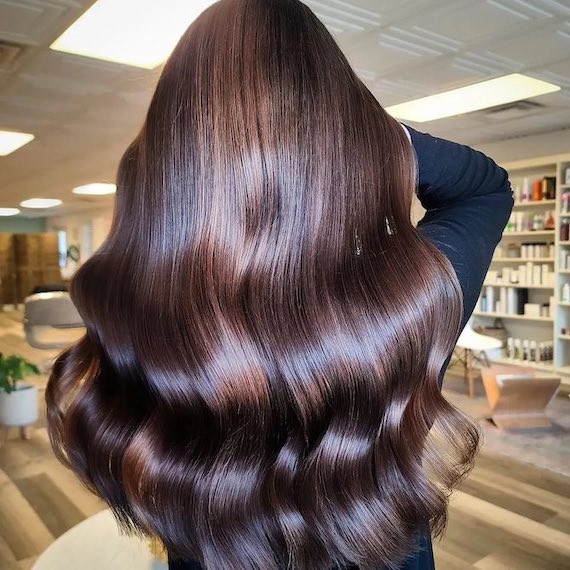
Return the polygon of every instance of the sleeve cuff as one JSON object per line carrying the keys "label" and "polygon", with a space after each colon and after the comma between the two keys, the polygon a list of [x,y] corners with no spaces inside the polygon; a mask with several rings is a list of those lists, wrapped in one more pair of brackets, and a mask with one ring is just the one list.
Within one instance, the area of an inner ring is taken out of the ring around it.
{"label": "sleeve cuff", "polygon": [[412,141],[411,136],[411,135],[407,127],[404,125],[400,123],[399,123],[402,128],[405,132],[411,144]]}

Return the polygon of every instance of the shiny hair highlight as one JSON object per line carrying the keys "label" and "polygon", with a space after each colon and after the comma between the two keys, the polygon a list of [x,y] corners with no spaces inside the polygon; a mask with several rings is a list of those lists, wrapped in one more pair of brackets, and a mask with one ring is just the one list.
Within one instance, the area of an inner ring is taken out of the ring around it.
{"label": "shiny hair highlight", "polygon": [[103,245],[74,275],[70,293],[86,325],[86,336],[58,356],[47,389],[49,433],[55,452],[89,488],[106,501],[125,528],[160,537],[174,558],[199,560],[208,570],[323,569],[352,562],[363,568],[393,567],[413,551],[416,530],[423,524],[439,535],[445,527],[448,494],[470,467],[478,444],[478,428],[443,398],[437,380],[458,336],[462,314],[461,291],[450,261],[409,221],[417,176],[415,153],[399,123],[388,115],[356,75],[328,32],[306,5],[296,0],[223,0],[207,10],[189,27],[164,68],[142,129],[124,154],[118,171],[116,206],[111,232]]}

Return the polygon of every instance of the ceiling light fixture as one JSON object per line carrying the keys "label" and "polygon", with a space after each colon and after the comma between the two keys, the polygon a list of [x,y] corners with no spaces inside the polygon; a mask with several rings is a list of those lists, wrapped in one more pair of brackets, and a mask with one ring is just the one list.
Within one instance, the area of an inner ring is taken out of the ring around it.
{"label": "ceiling light fixture", "polygon": [[62,204],[62,200],[56,199],[33,198],[21,202],[20,205],[25,208],[36,209],[43,209],[52,208],[58,206]]}
{"label": "ceiling light fixture", "polygon": [[0,130],[0,156],[6,156],[17,150],[31,141],[35,138],[33,134],[18,132]]}
{"label": "ceiling light fixture", "polygon": [[387,112],[398,120],[406,120],[419,123],[426,122],[447,117],[455,116],[470,112],[530,98],[560,90],[560,87],[547,82],[520,74],[512,74],[418,99],[385,108]]}
{"label": "ceiling light fixture", "polygon": [[51,45],[51,49],[74,54],[148,69],[156,67],[165,61],[190,23],[205,9],[217,0],[163,0],[159,2],[155,0],[98,0]]}
{"label": "ceiling light fixture", "polygon": [[114,194],[116,191],[116,184],[100,183],[93,183],[74,188],[72,192],[78,195],[93,195],[98,196]]}
{"label": "ceiling light fixture", "polygon": [[17,208],[0,208],[0,216],[4,217],[8,216],[12,216],[16,215],[20,213],[20,210]]}

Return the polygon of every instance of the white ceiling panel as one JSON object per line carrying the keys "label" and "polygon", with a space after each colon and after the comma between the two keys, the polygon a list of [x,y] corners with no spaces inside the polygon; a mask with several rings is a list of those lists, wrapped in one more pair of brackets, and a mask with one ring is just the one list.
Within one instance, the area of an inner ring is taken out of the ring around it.
{"label": "white ceiling panel", "polygon": [[327,2],[318,0],[310,0],[308,3],[332,33],[362,32],[380,25],[381,18],[379,13],[373,3],[369,6],[365,7],[360,3],[352,3],[347,1],[337,0]]}
{"label": "white ceiling panel", "polygon": [[532,75],[532,76],[552,82],[564,88],[564,93],[566,94],[570,93],[570,56],[567,60],[550,65],[545,69],[537,68],[528,73]]}
{"label": "white ceiling panel", "polygon": [[524,62],[525,66],[531,67],[544,65],[545,54],[550,62],[567,61],[570,56],[570,35],[559,33],[565,27],[564,23],[558,23],[550,21],[548,26],[542,29],[538,28],[534,31],[540,33],[531,33],[525,34],[524,38],[516,37],[511,37],[505,40],[496,42],[489,50],[491,54],[510,58],[520,62]]}
{"label": "white ceiling panel", "polygon": [[562,17],[570,15],[570,4],[564,0],[486,0],[488,4],[492,4],[502,9],[529,19],[534,18],[539,18]]}
{"label": "white ceiling panel", "polygon": [[38,45],[47,40],[51,39],[51,34],[60,26],[61,20],[69,16],[70,9],[78,6],[77,2],[69,2],[22,0],[0,0],[0,37],[5,40],[19,44],[32,45]]}
{"label": "white ceiling panel", "polygon": [[[488,71],[475,67],[463,67],[457,64],[457,58],[446,58],[436,60],[424,66],[421,81],[418,77],[417,69],[414,68],[398,73],[400,80],[413,82],[416,86],[416,92],[408,94],[414,97],[426,96],[426,89],[429,90],[429,94],[436,93],[442,90],[442,85],[447,89],[451,89],[465,85],[467,83],[473,83],[484,80],[490,75]],[[381,92],[381,83],[378,90]],[[406,99],[410,98],[406,95]]]}
{"label": "white ceiling panel", "polygon": [[447,36],[465,45],[491,37],[495,37],[507,33],[512,29],[528,24],[528,19],[513,12],[501,9],[496,2],[484,1],[460,0],[446,3],[433,11],[422,20],[422,27],[433,32]]}
{"label": "white ceiling panel", "polygon": [[[506,146],[511,138],[570,127],[570,0],[306,0],[333,33],[360,76],[384,106],[388,106],[509,73],[520,72],[561,85],[562,91],[535,99],[544,106],[516,119],[497,121],[481,112],[415,125],[420,130],[474,145],[503,140]],[[92,208],[98,204],[111,204],[112,198],[85,201],[70,193],[75,185],[112,179],[120,156],[143,122],[160,70],[148,71],[52,51],[48,47],[94,0],[0,0],[0,40],[21,46],[19,58],[3,67],[0,54],[0,127],[35,133],[37,139],[10,156],[0,158],[0,207],[17,205],[22,199],[36,195],[62,198],[65,205],[55,213]]]}

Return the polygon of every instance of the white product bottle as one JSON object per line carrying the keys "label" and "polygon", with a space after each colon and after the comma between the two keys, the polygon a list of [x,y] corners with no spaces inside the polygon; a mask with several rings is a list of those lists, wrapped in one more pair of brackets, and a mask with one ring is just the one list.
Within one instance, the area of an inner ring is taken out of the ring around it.
{"label": "white product bottle", "polygon": [[525,338],[522,342],[522,354],[523,352],[522,360],[527,361],[529,360],[529,341]]}
{"label": "white product bottle", "polygon": [[512,337],[508,337],[507,342],[507,357],[510,359],[514,359],[515,353],[514,344],[514,340]]}
{"label": "white product bottle", "polygon": [[521,340],[519,338],[515,338],[517,339],[514,339],[514,357],[517,361],[522,359]]}
{"label": "white product bottle", "polygon": [[570,285],[569,283],[565,283],[562,288],[561,294],[561,298],[562,302],[570,302]]}
{"label": "white product bottle", "polygon": [[529,361],[534,362],[538,362],[537,355],[537,344],[535,340],[531,340],[530,343],[530,350]]}
{"label": "white product bottle", "polygon": [[487,308],[487,312],[495,312],[495,299],[494,288],[491,286],[487,286],[486,289]]}
{"label": "white product bottle", "polygon": [[523,181],[522,200],[523,201],[530,201],[531,199],[531,186],[529,178],[524,177]]}

